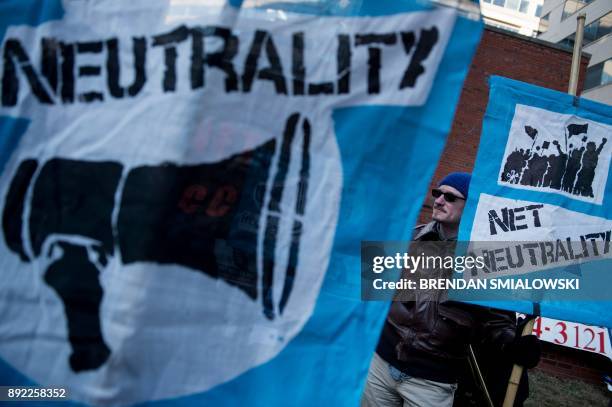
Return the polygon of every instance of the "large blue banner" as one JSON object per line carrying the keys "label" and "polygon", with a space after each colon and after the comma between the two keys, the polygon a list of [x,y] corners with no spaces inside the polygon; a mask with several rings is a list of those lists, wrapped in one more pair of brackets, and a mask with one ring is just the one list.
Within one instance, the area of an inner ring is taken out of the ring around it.
{"label": "large blue banner", "polygon": [[[509,290],[495,292],[489,290],[471,298],[487,305],[563,320],[608,327],[612,326],[610,286],[612,282],[610,241],[612,233],[612,183],[608,175],[612,153],[612,107],[532,85],[500,77],[491,77],[490,82],[490,98],[483,125],[480,146],[474,169],[469,197],[460,226],[460,240],[487,247],[483,252],[487,260],[485,269],[474,273],[474,277],[486,279],[507,279]],[[508,300],[500,303],[494,299]]]}
{"label": "large blue banner", "polygon": [[408,240],[428,184],[444,144],[467,69],[481,34],[481,23],[454,9],[428,6],[416,1],[326,1],[278,4],[258,1],[235,5],[170,0],[44,1],[17,0],[0,2],[1,74],[0,129],[0,199],[2,219],[0,246],[0,385],[64,386],[76,403],[117,405],[150,402],[210,405],[357,405],[388,303],[360,301],[360,240]]}

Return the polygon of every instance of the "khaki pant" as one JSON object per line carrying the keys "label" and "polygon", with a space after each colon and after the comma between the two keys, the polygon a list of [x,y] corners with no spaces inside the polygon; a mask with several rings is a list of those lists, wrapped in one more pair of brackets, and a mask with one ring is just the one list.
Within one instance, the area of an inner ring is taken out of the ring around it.
{"label": "khaki pant", "polygon": [[361,401],[361,407],[427,407],[431,406],[440,407],[452,407],[454,394],[457,385],[437,382],[409,376],[392,367],[375,353],[370,366],[365,389]]}

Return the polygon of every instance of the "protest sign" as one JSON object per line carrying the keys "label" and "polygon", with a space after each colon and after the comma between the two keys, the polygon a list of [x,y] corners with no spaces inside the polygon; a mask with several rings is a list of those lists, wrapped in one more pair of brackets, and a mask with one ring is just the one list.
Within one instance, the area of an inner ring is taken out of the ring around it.
{"label": "protest sign", "polygon": [[483,126],[479,150],[473,174],[470,195],[460,227],[459,240],[469,241],[473,248],[483,247],[487,267],[473,272],[473,277],[486,279],[501,278],[515,279],[519,276],[537,277],[539,283],[563,280],[573,282],[569,287],[534,290],[530,293],[520,289],[503,297],[506,302],[490,302],[492,297],[481,297],[485,304],[526,313],[600,326],[612,326],[610,311],[610,238],[612,231],[612,191],[608,177],[611,153],[609,139],[612,134],[612,107],[509,79],[494,76],[490,80],[490,98]]}
{"label": "protest sign", "polygon": [[542,340],[559,345],[602,355],[612,359],[612,350],[609,332],[607,328],[557,320],[548,318],[539,317],[535,320],[533,332],[537,336]]}
{"label": "protest sign", "polygon": [[5,384],[60,384],[69,387],[71,399],[92,404],[123,404],[172,399],[210,405],[356,404],[388,304],[360,302],[359,240],[408,239],[449,128],[465,74],[481,32],[481,22],[463,17],[457,10],[411,2],[326,2],[290,3],[246,2],[239,8],[220,3],[158,0],[112,1],[8,1],[0,4],[2,42],[0,136],[4,145],[1,167],[0,315],[0,381]]}

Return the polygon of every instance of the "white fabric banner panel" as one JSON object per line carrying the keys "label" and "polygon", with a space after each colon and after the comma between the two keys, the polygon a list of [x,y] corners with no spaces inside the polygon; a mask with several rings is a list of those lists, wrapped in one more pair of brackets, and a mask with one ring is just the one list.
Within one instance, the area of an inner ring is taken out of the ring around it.
{"label": "white fabric banner panel", "polygon": [[607,328],[576,323],[547,318],[539,317],[535,320],[533,333],[542,340],[562,346],[598,354],[612,359],[612,349],[610,339],[610,334]]}
{"label": "white fabric banner panel", "polygon": [[[481,22],[463,17],[457,10],[413,2],[344,1],[223,3],[185,0],[138,0],[66,1],[11,0],[0,2],[0,199],[2,223],[0,234],[0,384],[67,387],[72,400],[97,406],[172,401],[202,405],[356,405],[388,304],[361,302],[359,269],[361,239],[407,240],[447,136],[464,78],[481,33]],[[391,199],[404,193],[410,201]]]}

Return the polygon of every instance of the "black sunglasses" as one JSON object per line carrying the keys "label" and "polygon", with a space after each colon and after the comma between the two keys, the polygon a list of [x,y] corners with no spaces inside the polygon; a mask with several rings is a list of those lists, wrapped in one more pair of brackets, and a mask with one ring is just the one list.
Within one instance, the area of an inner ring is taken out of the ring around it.
{"label": "black sunglasses", "polygon": [[438,189],[432,189],[431,194],[434,198],[437,198],[443,195],[446,202],[452,203],[456,201],[458,199],[462,200],[466,200],[466,199],[453,194],[449,192],[443,192],[442,190]]}

